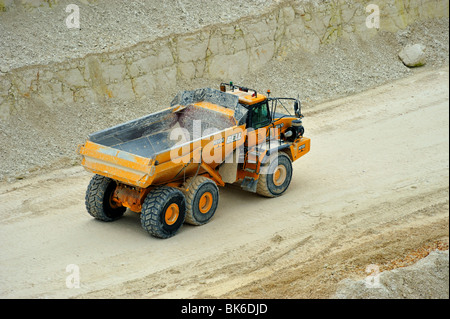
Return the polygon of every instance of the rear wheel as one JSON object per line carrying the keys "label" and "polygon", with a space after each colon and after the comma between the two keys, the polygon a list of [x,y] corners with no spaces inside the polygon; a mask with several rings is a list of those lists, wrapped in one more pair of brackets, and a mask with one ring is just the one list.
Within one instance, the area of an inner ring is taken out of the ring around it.
{"label": "rear wheel", "polygon": [[264,169],[263,173],[259,176],[257,187],[257,193],[263,196],[268,197],[276,197],[282,195],[286,190],[289,186],[292,178],[292,163],[288,155],[284,153],[278,153],[272,155],[269,159],[267,164],[260,169]]}
{"label": "rear wheel", "polygon": [[142,206],[141,215],[141,225],[148,233],[155,237],[162,238],[169,238],[176,234],[184,222],[186,213],[186,203],[184,195],[181,191],[175,188],[164,186],[153,189],[147,196]]}
{"label": "rear wheel", "polygon": [[96,219],[104,221],[112,221],[116,220],[122,216],[126,210],[126,208],[117,203],[112,200],[112,196],[117,186],[116,182],[112,179],[99,175],[95,175],[91,180],[86,192],[85,203],[88,213]]}
{"label": "rear wheel", "polygon": [[186,223],[193,225],[202,225],[207,223],[214,215],[218,205],[219,195],[219,191],[217,185],[209,178],[201,176],[189,178],[183,185],[184,190],[189,187],[188,191],[185,191],[186,201]]}

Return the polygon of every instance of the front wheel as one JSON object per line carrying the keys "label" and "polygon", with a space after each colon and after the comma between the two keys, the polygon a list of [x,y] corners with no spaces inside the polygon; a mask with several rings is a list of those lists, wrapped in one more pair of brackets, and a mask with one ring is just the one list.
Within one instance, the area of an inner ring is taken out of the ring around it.
{"label": "front wheel", "polygon": [[141,215],[141,226],[151,235],[158,238],[169,238],[176,234],[184,222],[186,213],[186,203],[185,198],[182,192],[175,188],[164,186],[153,189],[146,197],[142,206]]}
{"label": "front wheel", "polygon": [[276,197],[282,195],[286,191],[290,184],[292,177],[292,164],[291,160],[287,154],[283,153],[278,153],[270,156],[267,164],[263,167],[261,167],[262,172],[258,180],[257,187],[257,193],[265,197]]}

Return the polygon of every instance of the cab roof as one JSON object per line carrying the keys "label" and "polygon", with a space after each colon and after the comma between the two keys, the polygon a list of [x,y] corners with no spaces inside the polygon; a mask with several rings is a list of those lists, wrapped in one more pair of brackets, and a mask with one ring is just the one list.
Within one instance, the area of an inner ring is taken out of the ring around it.
{"label": "cab roof", "polygon": [[243,90],[236,88],[235,89],[227,90],[226,93],[232,94],[238,96],[239,100],[239,102],[245,105],[251,105],[262,102],[263,101],[267,99],[267,96],[264,95],[259,93],[248,92],[247,90]]}

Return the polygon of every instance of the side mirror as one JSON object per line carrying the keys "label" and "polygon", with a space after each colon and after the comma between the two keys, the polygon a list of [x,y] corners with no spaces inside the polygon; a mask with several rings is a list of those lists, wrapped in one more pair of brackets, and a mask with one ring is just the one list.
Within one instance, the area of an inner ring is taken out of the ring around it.
{"label": "side mirror", "polygon": [[295,114],[297,117],[301,118],[302,116],[300,112],[299,106],[299,102],[297,99],[294,104],[294,108]]}

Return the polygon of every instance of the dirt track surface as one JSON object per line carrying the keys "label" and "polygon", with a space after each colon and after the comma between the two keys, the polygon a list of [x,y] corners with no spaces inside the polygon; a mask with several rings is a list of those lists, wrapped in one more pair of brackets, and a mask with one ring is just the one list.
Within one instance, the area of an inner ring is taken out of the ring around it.
{"label": "dirt track surface", "polygon": [[[404,255],[422,245],[438,240],[448,241],[449,115],[448,67],[440,70],[420,72],[413,76],[356,95],[330,102],[304,111],[306,135],[312,139],[311,152],[294,164],[294,174],[290,189],[280,198],[266,199],[233,187],[221,188],[219,208],[210,224],[199,227],[185,225],[176,236],[167,240],[159,240],[149,236],[141,227],[138,215],[128,211],[120,221],[109,223],[96,221],[87,214],[84,207],[84,194],[91,175],[76,167],[0,186],[0,239],[2,243],[0,254],[0,297],[64,298],[69,297],[175,298],[196,297],[327,298],[334,294],[338,280],[358,275],[369,264],[381,264]],[[66,267],[69,263],[79,265],[81,288],[66,288]]]}

